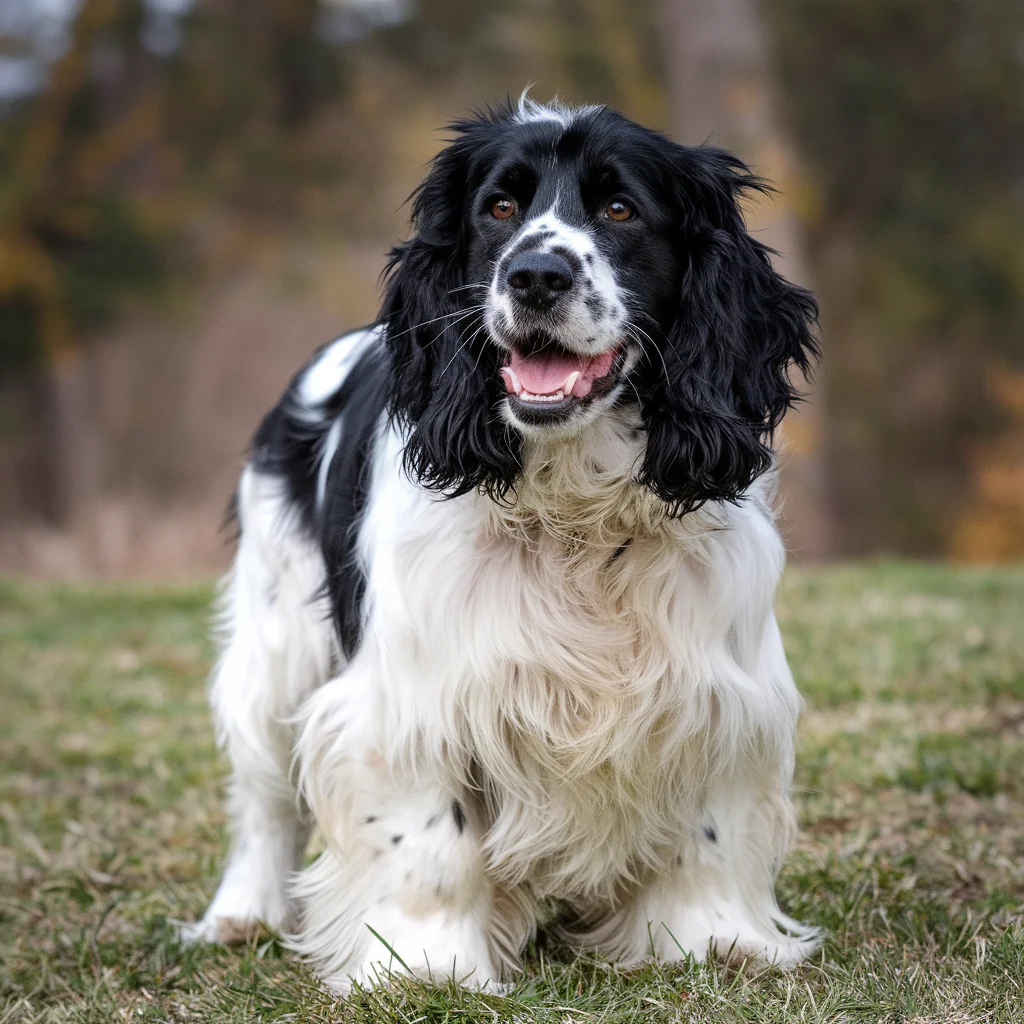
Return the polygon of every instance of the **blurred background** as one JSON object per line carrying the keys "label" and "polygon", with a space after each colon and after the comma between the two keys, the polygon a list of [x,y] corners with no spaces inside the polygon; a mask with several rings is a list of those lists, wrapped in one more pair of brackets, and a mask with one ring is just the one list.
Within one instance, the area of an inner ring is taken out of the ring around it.
{"label": "blurred background", "polygon": [[374,317],[384,252],[407,230],[404,201],[443,142],[445,121],[531,85],[533,98],[607,103],[690,144],[707,141],[733,149],[781,189],[776,199],[748,209],[749,228],[780,252],[780,269],[817,290],[826,356],[807,405],[785,425],[784,533],[797,562],[887,553],[978,562],[1024,557],[1024,4],[1016,0],[390,0],[0,0],[0,571],[51,578],[208,576],[229,558],[220,523],[250,434],[289,377],[317,345]]}

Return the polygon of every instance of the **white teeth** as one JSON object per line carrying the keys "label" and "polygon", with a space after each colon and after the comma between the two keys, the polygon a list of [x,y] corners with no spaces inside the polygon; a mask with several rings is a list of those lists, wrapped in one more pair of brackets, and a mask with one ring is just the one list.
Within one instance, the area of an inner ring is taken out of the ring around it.
{"label": "white teeth", "polygon": [[508,366],[504,366],[501,371],[502,375],[506,377],[507,381],[511,384],[513,391],[518,395],[522,390],[522,385],[514,371]]}
{"label": "white teeth", "polygon": [[549,403],[561,401],[565,396],[561,389],[550,395],[539,395],[533,394],[524,390],[520,391],[517,397],[523,401],[537,403]]}
{"label": "white teeth", "polygon": [[568,376],[564,385],[553,394],[534,394],[525,389],[515,372],[508,366],[501,368],[501,373],[510,390],[522,401],[541,404],[546,403],[556,403],[563,400],[567,395],[571,395],[571,389],[579,375],[578,371]]}

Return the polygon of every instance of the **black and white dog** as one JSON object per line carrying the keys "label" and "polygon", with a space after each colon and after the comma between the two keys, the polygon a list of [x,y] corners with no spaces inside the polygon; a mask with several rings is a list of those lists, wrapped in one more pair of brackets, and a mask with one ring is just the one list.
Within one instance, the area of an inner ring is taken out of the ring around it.
{"label": "black and white dog", "polygon": [[[779,911],[773,882],[794,830],[789,794],[799,702],[772,608],[784,555],[770,507],[773,430],[796,397],[786,372],[814,361],[815,300],[774,273],[765,247],[746,234],[739,205],[745,193],[766,187],[735,158],[715,148],[681,146],[603,107],[569,108],[523,100],[517,106],[460,122],[413,200],[414,237],[392,252],[380,322],[330,343],[298,374],[259,430],[237,494],[240,546],[225,589],[223,650],[211,686],[219,735],[233,765],[230,807],[234,845],[221,885],[192,937],[228,941],[261,922],[294,930],[294,942],[335,990],[376,980],[380,966],[490,987],[515,971],[544,897],[560,903],[562,934],[621,963],[708,953],[791,965],[815,947],[816,934]],[[296,876],[312,823],[322,831],[326,852]]]}

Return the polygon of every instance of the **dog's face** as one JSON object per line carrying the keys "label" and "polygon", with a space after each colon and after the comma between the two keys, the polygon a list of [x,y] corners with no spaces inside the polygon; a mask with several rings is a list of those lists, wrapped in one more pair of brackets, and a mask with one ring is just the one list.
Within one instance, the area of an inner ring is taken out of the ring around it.
{"label": "dog's face", "polygon": [[525,101],[518,108],[455,124],[456,138],[439,156],[413,202],[416,237],[394,251],[384,311],[393,366],[392,412],[408,426],[407,467],[425,484],[453,494],[479,488],[500,496],[515,488],[524,436],[575,434],[627,402],[638,406],[648,438],[637,477],[680,514],[710,499],[735,499],[771,461],[770,435],[795,396],[786,373],[791,362],[805,370],[816,349],[810,328],[817,311],[810,295],[774,274],[765,249],[746,234],[738,204],[744,190],[763,187],[738,160],[716,149],[681,147],[605,108],[545,107]]}
{"label": "dog's face", "polygon": [[619,401],[642,354],[644,337],[658,334],[675,307],[682,268],[671,219],[659,205],[659,196],[648,194],[642,175],[618,133],[597,130],[584,119],[575,127],[546,116],[522,122],[505,151],[488,169],[471,198],[467,280],[487,284],[483,320],[489,339],[498,349],[505,395],[502,411],[508,421],[521,431],[578,430]]}

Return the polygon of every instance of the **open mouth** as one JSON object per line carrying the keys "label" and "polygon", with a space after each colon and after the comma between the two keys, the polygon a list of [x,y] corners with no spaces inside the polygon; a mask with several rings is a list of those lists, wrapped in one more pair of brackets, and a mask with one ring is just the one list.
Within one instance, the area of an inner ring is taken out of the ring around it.
{"label": "open mouth", "polygon": [[527,414],[525,418],[535,421],[554,418],[579,404],[607,392],[614,383],[616,367],[621,363],[622,345],[594,357],[572,352],[553,344],[528,353],[514,348],[501,372],[509,399],[514,405],[517,415]]}

